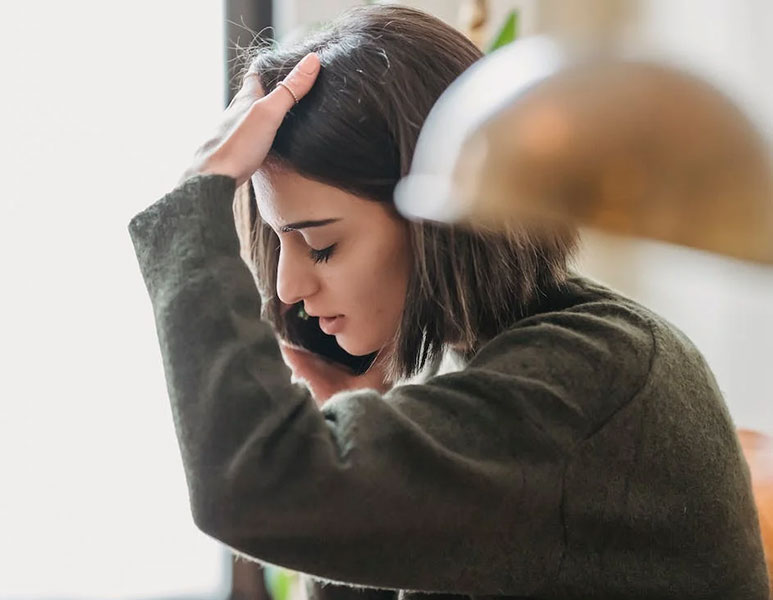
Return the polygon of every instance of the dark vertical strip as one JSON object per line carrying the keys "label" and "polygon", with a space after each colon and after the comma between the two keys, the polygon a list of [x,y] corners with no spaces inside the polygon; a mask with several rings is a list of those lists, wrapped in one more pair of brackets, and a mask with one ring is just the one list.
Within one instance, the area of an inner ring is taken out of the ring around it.
{"label": "dark vertical strip", "polygon": [[[224,0],[225,58],[226,62],[224,103],[227,107],[237,90],[238,82],[236,78],[240,65],[237,61],[237,49],[248,46],[253,40],[255,34],[273,26],[272,0]],[[238,558],[232,554],[229,559],[231,587],[228,600],[271,600],[270,595],[265,586],[262,567],[258,563]]]}
{"label": "dark vertical strip", "polygon": [[237,89],[233,89],[236,83],[235,76],[238,72],[237,55],[236,47],[246,47],[251,43],[255,34],[273,26],[272,0],[225,0],[225,56],[226,60],[225,101],[226,106],[230,102]]}

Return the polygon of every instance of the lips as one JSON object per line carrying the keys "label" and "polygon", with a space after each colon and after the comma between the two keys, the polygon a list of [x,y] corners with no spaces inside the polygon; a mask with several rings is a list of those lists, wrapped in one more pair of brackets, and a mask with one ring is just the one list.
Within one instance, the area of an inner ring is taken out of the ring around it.
{"label": "lips", "polygon": [[339,315],[331,317],[327,317],[319,316],[319,325],[321,330],[328,335],[333,335],[339,332],[343,326],[344,315]]}

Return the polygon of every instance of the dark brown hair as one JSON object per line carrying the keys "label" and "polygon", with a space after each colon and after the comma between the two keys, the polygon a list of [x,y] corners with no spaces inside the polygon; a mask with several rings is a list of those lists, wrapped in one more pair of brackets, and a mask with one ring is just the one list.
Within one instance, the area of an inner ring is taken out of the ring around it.
{"label": "dark brown hair", "polygon": [[[409,170],[419,131],[433,104],[455,78],[482,56],[479,50],[462,34],[428,14],[404,6],[372,5],[350,10],[321,31],[288,48],[258,48],[252,51],[245,67],[258,72],[265,92],[271,91],[306,53],[316,51],[323,67],[310,93],[288,113],[276,136],[268,158],[304,176],[337,187],[371,200],[391,205],[395,185]],[[409,224],[414,263],[401,325],[396,333],[396,352],[390,359],[390,375],[406,377],[415,374],[446,345],[457,345],[471,352],[527,314],[541,296],[553,291],[567,276],[567,263],[578,241],[574,230],[550,231],[523,228],[502,233],[424,222]],[[251,256],[264,304],[264,315],[274,324],[280,336],[290,338],[276,294],[276,285],[279,243],[273,231],[258,217],[253,198],[250,209]]]}

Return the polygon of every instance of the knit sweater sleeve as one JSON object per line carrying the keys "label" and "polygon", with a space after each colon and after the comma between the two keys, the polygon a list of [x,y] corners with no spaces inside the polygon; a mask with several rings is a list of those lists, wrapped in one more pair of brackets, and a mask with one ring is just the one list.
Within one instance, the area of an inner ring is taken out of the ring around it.
{"label": "knit sweater sleeve", "polygon": [[241,258],[233,220],[234,179],[210,175],[193,177],[133,218],[128,227],[151,301],[194,521],[200,529],[241,553],[329,580],[382,588],[461,593],[527,595],[555,575],[563,552],[562,478],[570,447],[602,425],[644,383],[651,350],[648,334],[622,320],[603,315],[563,313],[531,319],[493,339],[459,372],[433,377],[423,384],[400,386],[383,395],[371,389],[339,393],[319,410],[306,387],[292,382],[270,325],[260,319],[260,299],[252,276]]}

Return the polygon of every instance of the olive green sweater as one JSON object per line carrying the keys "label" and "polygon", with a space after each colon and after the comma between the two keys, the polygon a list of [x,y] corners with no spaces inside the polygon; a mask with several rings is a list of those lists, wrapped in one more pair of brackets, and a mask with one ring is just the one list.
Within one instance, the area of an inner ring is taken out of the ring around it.
{"label": "olive green sweater", "polygon": [[[211,174],[191,178],[131,220],[129,229],[152,305],[194,521],[200,529],[243,555],[306,573],[323,580],[381,589],[468,595],[499,595],[534,598],[767,599],[767,578],[749,476],[727,408],[703,357],[680,331],[639,304],[577,275],[541,308],[483,346],[461,371],[433,377],[421,384],[399,386],[384,395],[368,390],[339,393],[319,410],[304,385],[292,382],[270,325],[260,319],[260,299],[252,275],[240,257],[233,217],[234,179]],[[387,598],[396,594],[377,590],[356,592],[333,585],[311,590],[321,597]]]}

